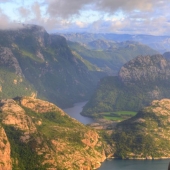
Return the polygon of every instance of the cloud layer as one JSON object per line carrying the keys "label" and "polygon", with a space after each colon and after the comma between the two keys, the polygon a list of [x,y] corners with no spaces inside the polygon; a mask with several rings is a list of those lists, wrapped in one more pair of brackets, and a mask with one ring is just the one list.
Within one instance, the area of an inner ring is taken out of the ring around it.
{"label": "cloud layer", "polygon": [[[170,0],[144,0],[140,1],[134,0],[71,0],[33,0],[20,2],[20,0],[13,1],[5,0],[0,0],[0,29],[15,28],[17,24],[15,24],[16,22],[29,23],[41,25],[45,27],[49,31],[76,31],[104,32],[127,33],[134,34],[138,33],[153,34],[158,34],[162,35],[169,34],[170,24],[169,20],[170,16],[169,12],[170,6]],[[9,8],[6,10],[4,9]]]}

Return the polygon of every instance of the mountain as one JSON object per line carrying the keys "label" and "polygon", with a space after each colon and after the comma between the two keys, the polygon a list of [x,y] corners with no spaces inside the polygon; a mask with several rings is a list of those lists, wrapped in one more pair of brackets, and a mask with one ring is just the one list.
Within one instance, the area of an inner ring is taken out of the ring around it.
{"label": "mountain", "polygon": [[135,159],[152,159],[169,158],[170,156],[170,126],[169,128],[170,120],[170,99],[164,99],[160,100],[155,100],[148,106],[139,111],[137,115],[129,119],[117,124],[113,134],[113,139],[115,142],[116,151],[115,153],[115,157],[124,158],[124,159],[128,158]]}
{"label": "mountain", "polygon": [[34,87],[30,84],[24,76],[21,68],[17,60],[12,52],[10,48],[0,46],[0,98],[4,98],[13,97],[19,95],[31,95],[31,93],[35,92],[35,91]]}
{"label": "mountain", "polygon": [[170,83],[170,62],[161,55],[155,55],[151,56],[139,56],[126,63],[120,70],[118,76],[112,76],[103,78],[100,82],[96,91],[88,102],[83,109],[82,114],[87,116],[98,117],[103,113],[107,112],[122,111],[137,111],[145,106],[147,106],[152,100],[166,98],[170,98],[170,91],[169,87]]}
{"label": "mountain", "polygon": [[38,97],[53,102],[57,104],[61,107],[66,107],[70,106],[75,102],[87,100],[96,86],[100,78],[106,74],[99,71],[94,68],[90,70],[82,60],[70,50],[64,37],[57,35],[51,35],[46,32],[44,28],[39,26],[33,25],[25,25],[15,30],[0,30],[0,60],[1,58],[0,65],[0,98],[6,98],[25,95],[37,94]]}
{"label": "mountain", "polygon": [[162,55],[168,60],[170,60],[170,52],[166,52]]}
{"label": "mountain", "polygon": [[62,34],[60,35],[64,36],[67,40],[77,42],[84,44],[86,44],[92,41],[94,41],[100,39],[106,41],[120,42],[125,41],[134,41],[139,42],[143,44],[147,45],[152,48],[161,53],[163,53],[167,51],[170,51],[170,36],[163,36],[145,35],[139,34],[135,35],[125,34],[104,33],[88,33],[84,32],[86,33],[68,33]]}
{"label": "mountain", "polygon": [[118,43],[112,41],[108,41],[99,39],[97,40],[95,40],[87,43],[87,46],[92,49],[97,50],[106,50],[110,48],[117,48],[118,47]]}
{"label": "mountain", "polygon": [[121,42],[120,43],[116,42],[109,41],[103,40],[96,40],[92,42],[90,42],[87,44],[82,44],[74,42],[68,42],[69,48],[77,54],[81,56],[84,60],[92,64],[94,68],[95,67],[99,67],[97,69],[105,72],[109,75],[117,75],[117,74],[121,67],[123,65],[130,60],[134,58],[139,55],[149,55],[158,54],[158,52],[154,50],[147,46],[140,43],[131,41]]}
{"label": "mountain", "polygon": [[31,170],[36,169],[40,170],[51,169],[58,169],[62,170],[67,169],[73,170],[98,168],[100,166],[100,162],[102,162],[106,159],[104,148],[104,144],[101,137],[97,132],[89,127],[84,125],[73,119],[65,113],[59,108],[55,105],[46,101],[29,97],[18,97],[14,99],[4,99],[0,101],[0,157],[1,161],[0,165],[0,169],[4,170],[20,170],[29,169]]}

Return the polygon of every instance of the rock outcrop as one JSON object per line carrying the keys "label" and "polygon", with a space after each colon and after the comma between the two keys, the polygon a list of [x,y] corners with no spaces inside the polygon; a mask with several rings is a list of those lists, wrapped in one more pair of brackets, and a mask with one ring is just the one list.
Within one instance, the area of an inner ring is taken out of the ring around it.
{"label": "rock outcrop", "polygon": [[10,154],[11,152],[10,144],[5,132],[3,127],[0,126],[0,170],[12,170],[12,162]]}
{"label": "rock outcrop", "polygon": [[22,77],[23,75],[22,71],[18,62],[11,50],[10,48],[4,47],[0,47],[0,65],[4,67],[5,66],[10,69],[14,70],[14,71],[17,75]]}
{"label": "rock outcrop", "polygon": [[170,99],[163,99],[161,100],[154,100],[151,104],[150,106],[146,107],[139,111],[137,115],[129,119],[118,124],[115,130],[113,137],[116,143],[116,151],[115,156],[121,157],[121,158],[144,159],[153,159],[170,158],[170,126],[169,128],[170,122]]}
{"label": "rock outcrop", "polygon": [[127,84],[138,83],[150,83],[150,82],[158,80],[158,81],[162,81],[166,80],[170,78],[170,62],[167,61],[163,56],[159,55],[154,55],[152,56],[140,56],[130,61],[123,66],[122,67],[119,72],[119,77],[123,83]]}
{"label": "rock outcrop", "polygon": [[70,117],[59,108],[55,105],[46,101],[29,97],[16,97],[18,98],[2,100],[0,102],[0,115],[2,126],[0,129],[0,158],[2,157],[0,164],[0,169],[4,170],[11,170],[12,166],[20,168],[21,167],[25,169],[43,168],[49,170],[65,169],[74,170],[80,170],[94,169],[99,168],[101,164],[106,158],[104,149],[104,145],[101,138],[97,132],[89,127],[87,127],[75,120]]}
{"label": "rock outcrop", "polygon": [[17,29],[9,30],[0,30],[0,67],[0,99],[7,98],[12,98],[18,96],[29,96],[33,92],[37,93],[38,97],[52,102],[62,107],[66,107],[71,106],[76,102],[80,101],[85,100],[89,97],[96,86],[98,81],[105,74],[100,71],[95,70],[91,71],[80,58],[72,53],[68,46],[65,38],[61,36],[48,34],[44,28],[40,26],[34,25],[26,25],[24,24]]}

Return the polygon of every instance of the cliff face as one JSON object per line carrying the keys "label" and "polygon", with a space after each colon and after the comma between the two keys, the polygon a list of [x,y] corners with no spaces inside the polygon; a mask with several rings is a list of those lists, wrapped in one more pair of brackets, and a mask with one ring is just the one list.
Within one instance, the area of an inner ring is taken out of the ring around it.
{"label": "cliff face", "polygon": [[124,158],[145,159],[168,158],[170,157],[170,127],[169,129],[170,121],[170,99],[164,99],[160,100],[154,100],[151,104],[150,106],[146,107],[140,111],[138,113],[136,116],[129,119],[118,124],[115,130],[113,137],[116,142],[116,151],[115,156],[121,157]]}
{"label": "cliff face", "polygon": [[65,38],[58,35],[51,35],[46,32],[44,28],[39,26],[33,25],[23,25],[22,27],[16,30],[0,30],[0,67],[0,99],[7,98],[12,98],[18,96],[31,96],[31,92],[37,92],[38,97],[45,99],[63,107],[67,107],[71,105],[76,102],[83,100],[87,100],[91,93],[94,89],[103,73],[99,72],[96,70],[91,71],[87,67],[81,60],[72,53],[68,46]]}
{"label": "cliff face", "polygon": [[136,83],[150,83],[150,82],[158,80],[159,81],[163,81],[169,79],[170,75],[170,64],[163,56],[159,55],[155,55],[151,56],[140,56],[132,60],[127,63],[121,68],[119,73],[119,77],[123,83],[127,84]]}
{"label": "cliff face", "polygon": [[10,155],[11,150],[10,145],[10,144],[7,137],[3,127],[0,127],[0,170],[12,170],[12,163]]}
{"label": "cliff face", "polygon": [[106,158],[104,150],[103,151],[104,146],[101,138],[98,133],[90,128],[83,125],[74,119],[71,118],[59,108],[55,105],[51,103],[37,99],[25,97],[20,98],[18,97],[14,99],[0,100],[0,109],[1,111],[0,116],[2,125],[1,129],[0,144],[0,157],[3,157],[2,162],[0,166],[4,170],[3,168],[11,170],[14,167],[20,170],[25,169],[34,169],[35,167],[41,169],[55,169],[53,170],[62,169],[74,169],[72,170],[80,169],[85,170],[87,169],[98,168],[105,159]]}

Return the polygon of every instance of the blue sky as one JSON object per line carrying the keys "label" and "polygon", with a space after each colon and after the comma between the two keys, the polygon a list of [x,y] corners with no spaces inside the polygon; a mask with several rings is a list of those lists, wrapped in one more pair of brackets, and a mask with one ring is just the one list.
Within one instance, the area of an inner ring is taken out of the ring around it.
{"label": "blue sky", "polygon": [[170,0],[140,0],[142,1],[134,0],[36,0],[0,0],[0,29],[7,29],[16,28],[18,25],[18,23],[31,24],[35,24],[43,26],[48,32],[89,32],[116,33],[141,34],[164,35],[170,35],[170,11],[169,13],[170,5]]}

